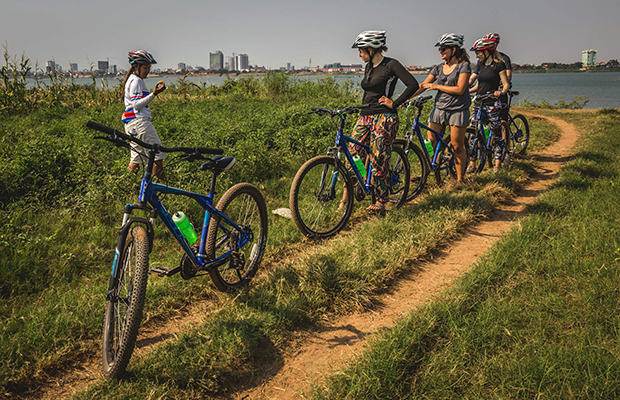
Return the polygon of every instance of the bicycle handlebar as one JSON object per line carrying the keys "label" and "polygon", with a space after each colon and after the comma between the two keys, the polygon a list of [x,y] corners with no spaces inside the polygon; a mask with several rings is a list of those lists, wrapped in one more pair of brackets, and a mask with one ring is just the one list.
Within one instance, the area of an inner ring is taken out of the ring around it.
{"label": "bicycle handlebar", "polygon": [[433,96],[429,95],[427,96],[419,97],[413,100],[408,101],[403,103],[402,106],[407,108],[410,106],[421,108],[423,107],[425,103],[433,98]]}
{"label": "bicycle handlebar", "polygon": [[356,112],[363,108],[367,108],[371,106],[370,104],[364,104],[360,105],[350,106],[343,109],[339,109],[333,110],[324,108],[320,108],[312,107],[311,109],[311,113],[315,113],[318,115],[323,115],[328,114],[332,116],[341,115],[351,114]]}
{"label": "bicycle handlebar", "polygon": [[86,125],[87,127],[107,134],[109,137],[94,137],[97,139],[103,139],[111,142],[120,147],[129,147],[128,141],[133,142],[145,148],[166,153],[181,152],[189,154],[203,154],[220,155],[225,152],[221,149],[217,148],[195,147],[163,147],[163,146],[146,143],[136,138],[106,126],[89,120]]}

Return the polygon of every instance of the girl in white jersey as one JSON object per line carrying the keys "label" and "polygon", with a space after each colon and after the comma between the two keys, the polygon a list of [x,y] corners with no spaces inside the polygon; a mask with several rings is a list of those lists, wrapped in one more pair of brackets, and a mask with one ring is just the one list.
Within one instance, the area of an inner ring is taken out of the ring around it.
{"label": "girl in white jersey", "polygon": [[[144,50],[130,51],[128,56],[131,67],[125,78],[123,100],[126,107],[121,120],[125,123],[125,132],[147,143],[161,145],[161,141],[151,121],[151,112],[148,104],[160,93],[166,88],[164,82],[159,82],[152,93],[149,93],[144,82],[150,71],[151,65],[157,63],[152,55]],[[144,163],[147,151],[142,147],[132,143],[130,162],[128,168],[132,172],[136,171],[140,164]],[[155,158],[154,175],[162,179],[164,153],[158,153]]]}

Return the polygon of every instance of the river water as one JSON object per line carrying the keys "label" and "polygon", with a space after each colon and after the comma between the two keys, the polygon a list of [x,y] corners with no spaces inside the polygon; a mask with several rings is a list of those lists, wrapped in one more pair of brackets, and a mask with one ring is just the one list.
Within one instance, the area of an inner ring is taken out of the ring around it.
{"label": "river water", "polygon": [[[583,72],[579,73],[515,73],[512,80],[513,90],[521,92],[519,96],[513,99],[513,105],[522,100],[528,100],[538,103],[543,99],[553,105],[562,99],[568,103],[576,98],[585,96],[589,101],[584,107],[588,109],[607,108],[620,108],[620,72]],[[188,77],[187,80],[198,84],[219,85],[226,80],[226,77]],[[177,82],[179,78],[175,77],[165,78],[148,78],[144,80],[151,91],[159,79],[169,84]],[[349,80],[356,84],[360,82],[362,76],[341,76],[335,75],[335,79],[342,82]],[[293,76],[292,79],[315,81],[325,77],[312,75],[306,76]],[[92,83],[92,79],[74,79],[76,84]],[[396,89],[396,93],[400,93],[405,88],[399,80]],[[415,75],[416,79],[421,83],[427,75]],[[117,85],[117,79],[107,79],[108,84]],[[101,84],[101,78],[96,81]],[[432,90],[429,94],[435,94]]]}

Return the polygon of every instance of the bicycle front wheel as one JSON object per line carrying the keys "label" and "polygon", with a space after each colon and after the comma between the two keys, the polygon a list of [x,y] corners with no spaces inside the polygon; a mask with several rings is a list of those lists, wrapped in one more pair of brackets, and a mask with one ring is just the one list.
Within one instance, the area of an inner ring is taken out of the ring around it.
{"label": "bicycle front wheel", "polygon": [[406,201],[410,201],[422,192],[425,185],[428,174],[428,165],[425,156],[420,148],[412,142],[404,139],[397,139],[393,142],[395,146],[400,146],[404,151],[409,162],[410,174],[410,180],[409,189]]}
{"label": "bicycle front wheel", "polygon": [[514,154],[519,155],[523,155],[528,147],[530,135],[529,123],[524,115],[518,114],[513,117],[514,123],[509,123],[509,132],[511,143],[511,149]]}
{"label": "bicycle front wheel", "polygon": [[354,195],[352,182],[349,173],[341,163],[336,161],[334,156],[316,156],[305,163],[298,171],[292,183],[289,201],[293,221],[302,234],[308,237],[321,239],[328,238],[338,233],[348,221],[352,212]]}
{"label": "bicycle front wheel", "polygon": [[409,161],[402,147],[393,144],[390,160],[390,164],[388,180],[388,198],[391,203],[395,203],[397,207],[405,203],[407,199],[410,183],[410,168]]}
{"label": "bicycle front wheel", "polygon": [[210,277],[217,289],[224,292],[240,288],[249,282],[256,272],[262,260],[266,245],[268,225],[268,217],[265,201],[259,190],[254,186],[248,183],[239,183],[230,188],[219,201],[216,208],[225,215],[241,229],[238,230],[223,218],[214,214],[209,224],[206,248],[206,252],[211,260],[228,257],[226,262],[209,270]]}
{"label": "bicycle front wheel", "polygon": [[125,245],[123,250],[117,261],[118,278],[108,292],[107,304],[104,323],[102,354],[103,371],[106,376],[119,378],[124,374],[134,348],[141,320],[146,293],[148,274],[149,252],[149,242],[146,231],[142,226],[135,226],[126,232]]}
{"label": "bicycle front wheel", "polygon": [[479,173],[483,171],[486,161],[487,157],[487,153],[486,142],[483,134],[477,129],[472,129],[468,128],[466,140],[468,142],[469,152],[469,159],[468,168],[473,165],[474,173]]}

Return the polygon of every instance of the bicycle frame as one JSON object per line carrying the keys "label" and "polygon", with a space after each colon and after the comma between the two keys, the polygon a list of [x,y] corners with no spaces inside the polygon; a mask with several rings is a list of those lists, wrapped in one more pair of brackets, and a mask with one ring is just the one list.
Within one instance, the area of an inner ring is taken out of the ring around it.
{"label": "bicycle frame", "polygon": [[[475,118],[478,124],[478,128],[479,132],[483,132],[484,134],[484,119],[486,118],[488,119],[486,115],[482,109],[482,107],[479,107]],[[489,136],[487,140],[486,141],[486,148],[489,152],[491,149],[491,144],[493,136],[492,132],[489,132]],[[476,144],[478,139],[476,138],[474,142],[474,144]],[[489,125],[489,131],[490,129],[490,123]]]}
{"label": "bicycle frame", "polygon": [[[146,224],[152,236],[152,221],[155,215],[159,215],[167,229],[171,232],[186,254],[199,271],[217,267],[228,261],[231,254],[234,250],[230,250],[213,260],[209,259],[205,252],[207,236],[211,219],[216,215],[220,217],[234,229],[240,233],[238,247],[241,248],[251,240],[250,234],[237,225],[228,217],[213,206],[214,194],[214,177],[208,195],[204,195],[152,182],[151,175],[154,152],[149,157],[142,181],[137,205],[127,204],[125,208],[121,229],[128,229],[129,225],[135,222]],[[194,199],[205,211],[201,236],[197,254],[191,246],[173,221],[171,216],[157,195],[157,193],[169,194],[183,196]],[[119,238],[113,263],[112,276],[116,277],[117,264],[124,245]],[[135,209],[140,209],[151,213],[151,220],[147,221],[142,218],[131,218],[130,214]],[[223,232],[230,232],[230,230],[222,227]],[[150,204],[152,208],[145,204]]]}
{"label": "bicycle frame", "polygon": [[[418,109],[411,128],[409,132],[409,140],[412,141],[412,134],[415,133],[420,144],[420,147],[426,158],[426,160],[432,171],[435,171],[438,165],[437,163],[437,159],[440,153],[442,144],[449,151],[451,151],[448,143],[444,139],[444,134],[436,131],[420,122],[419,119],[421,112],[421,108]],[[421,127],[432,133],[438,141],[432,159],[428,154],[424,141],[424,137],[422,136]],[[446,165],[443,169],[450,167]]]}
{"label": "bicycle frame", "polygon": [[[345,156],[356,176],[359,182],[365,182],[360,172],[355,163],[347,145],[347,143],[352,143],[361,146],[368,153],[371,151],[370,147],[348,136],[343,133],[344,127],[345,116],[341,115],[339,125],[335,142],[335,146],[338,151],[335,156],[339,161],[341,152],[343,152]],[[369,160],[366,176],[365,184],[361,185],[366,195],[370,194],[371,189],[370,178],[372,168],[372,164]],[[335,185],[337,180],[338,169],[334,169],[334,179],[332,179],[332,190]]]}

